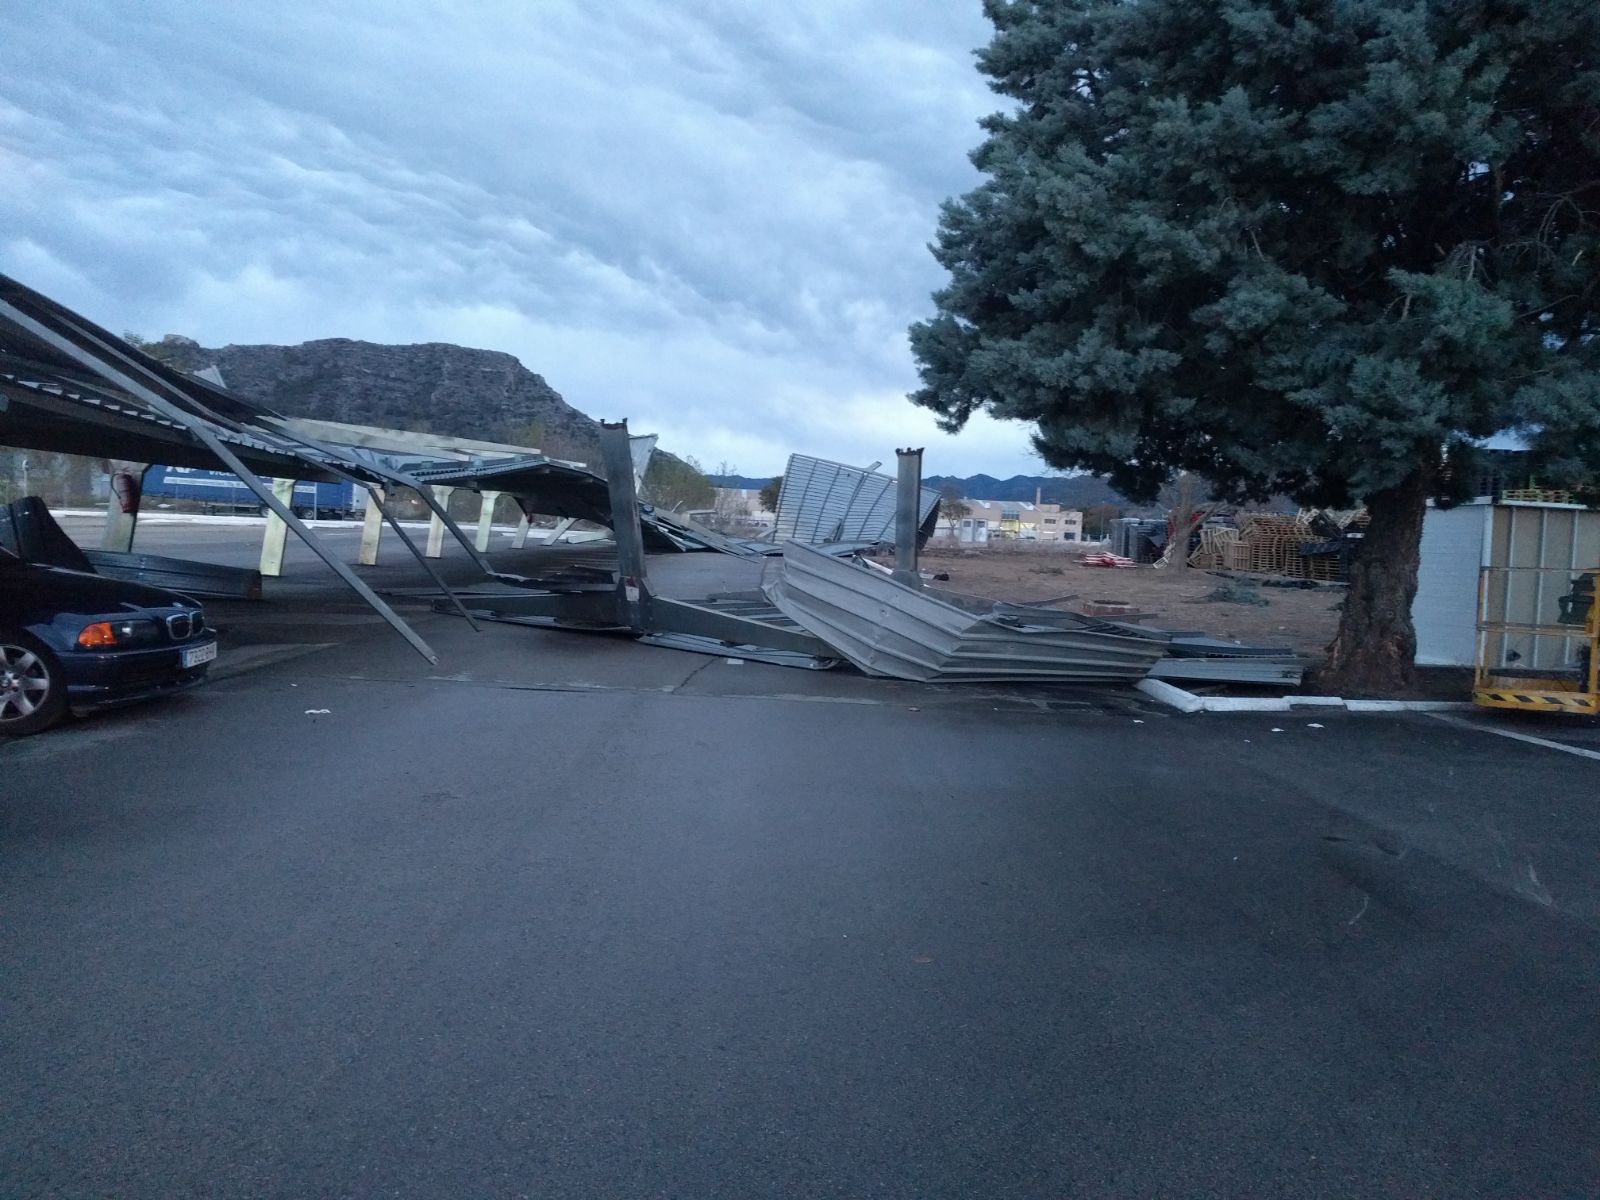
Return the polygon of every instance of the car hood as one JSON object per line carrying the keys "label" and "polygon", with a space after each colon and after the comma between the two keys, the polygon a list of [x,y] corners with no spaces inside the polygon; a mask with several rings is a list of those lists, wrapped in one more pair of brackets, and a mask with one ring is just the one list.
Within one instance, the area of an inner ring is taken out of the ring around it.
{"label": "car hood", "polygon": [[174,592],[142,584],[102,577],[97,575],[34,564],[23,564],[19,566],[0,565],[0,595],[9,594],[37,602],[51,602],[80,611],[95,611],[108,613],[137,608],[199,607],[195,601]]}

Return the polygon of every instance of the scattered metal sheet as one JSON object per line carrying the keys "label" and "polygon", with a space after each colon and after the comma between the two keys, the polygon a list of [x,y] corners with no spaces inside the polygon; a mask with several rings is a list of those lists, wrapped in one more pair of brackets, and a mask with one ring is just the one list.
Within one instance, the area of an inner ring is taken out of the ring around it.
{"label": "scattered metal sheet", "polygon": [[410,474],[421,484],[506,492],[517,496],[527,511],[553,516],[570,517],[610,525],[612,515],[609,490],[605,478],[590,469],[542,455],[527,455],[467,463],[438,464],[415,467]]}
{"label": "scattered metal sheet", "polygon": [[263,583],[259,570],[146,554],[91,549],[84,552],[95,573],[106,577],[145,584],[198,597],[258,600],[262,597]]}
{"label": "scattered metal sheet", "polygon": [[1294,652],[1287,647],[1261,647],[1189,633],[1175,634],[1170,636],[1169,652],[1173,657],[1190,658],[1254,658],[1258,659],[1293,658]]}
{"label": "scattered metal sheet", "polygon": [[196,596],[259,599],[263,582],[259,571],[158,556],[79,548],[58,524],[40,497],[26,497],[0,508],[0,545],[25,561],[134,582]]}
{"label": "scattered metal sheet", "polygon": [[94,568],[83,552],[61,528],[42,499],[36,496],[27,496],[6,505],[0,505],[0,546],[24,561],[93,574]]}
{"label": "scattered metal sheet", "polygon": [[785,543],[782,572],[762,590],[777,608],[865,673],[922,682],[1012,682],[1029,681],[1100,682],[1142,679],[1164,651],[1164,644],[1150,639],[1087,631],[1061,622],[1040,623],[1011,613],[996,613],[993,603],[913,584],[795,542]]}
{"label": "scattered metal sheet", "polygon": [[1163,646],[1164,655],[1149,671],[1152,678],[1296,687],[1302,683],[1306,663],[1288,647],[1263,647],[1209,637],[1199,630],[1166,630],[1027,605],[997,604],[995,610],[1023,615],[1032,620],[1047,624],[1053,619],[1076,624],[1082,629],[1148,639]]}
{"label": "scattered metal sheet", "polygon": [[[775,523],[774,544],[795,541],[807,544],[853,542],[869,544],[894,541],[896,514],[896,478],[887,475],[805,455],[791,455],[783,478]],[[917,522],[924,538],[932,534],[941,498],[934,489],[920,488]]]}
{"label": "scattered metal sheet", "polygon": [[683,543],[685,549],[711,550],[742,557],[765,557],[771,550],[767,544],[727,536],[679,514],[645,506],[642,515],[644,522],[653,522]]}
{"label": "scattered metal sheet", "polygon": [[1269,686],[1297,687],[1303,682],[1304,664],[1297,659],[1289,660],[1241,657],[1191,658],[1165,657],[1158,661],[1149,672],[1150,678],[1196,682],[1235,683]]}
{"label": "scattered metal sheet", "polygon": [[641,643],[666,648],[721,657],[730,657],[762,662],[774,665],[815,670],[826,670],[837,666],[840,660],[832,657],[820,657],[795,651],[783,651],[764,646],[732,643],[718,639],[686,634],[657,633],[644,635],[638,638]]}
{"label": "scattered metal sheet", "polygon": [[697,602],[654,597],[651,604],[651,628],[646,632],[679,634],[716,640],[728,646],[760,646],[821,660],[837,660],[838,656],[826,642],[776,609],[756,611],[747,605],[721,603],[709,599]]}

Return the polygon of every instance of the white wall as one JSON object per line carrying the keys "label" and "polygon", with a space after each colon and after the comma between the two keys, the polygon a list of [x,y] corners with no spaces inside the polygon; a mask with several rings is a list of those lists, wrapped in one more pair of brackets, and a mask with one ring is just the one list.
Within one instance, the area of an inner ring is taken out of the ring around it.
{"label": "white wall", "polygon": [[1485,504],[1469,504],[1450,509],[1429,508],[1423,522],[1417,594],[1412,611],[1417,640],[1416,662],[1425,666],[1472,666],[1475,660],[1478,580],[1492,507]]}

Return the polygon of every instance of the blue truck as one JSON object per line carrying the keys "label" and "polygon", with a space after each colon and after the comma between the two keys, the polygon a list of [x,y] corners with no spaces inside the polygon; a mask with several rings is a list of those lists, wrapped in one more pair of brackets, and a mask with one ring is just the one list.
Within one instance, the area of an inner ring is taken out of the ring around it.
{"label": "blue truck", "polygon": [[[147,499],[162,498],[197,502],[207,513],[262,513],[265,509],[256,495],[239,479],[231,473],[180,467],[153,465],[145,472],[141,494]],[[363,488],[347,481],[331,482],[297,481],[294,487],[292,509],[298,517],[317,519],[343,519],[362,514],[367,494]]]}

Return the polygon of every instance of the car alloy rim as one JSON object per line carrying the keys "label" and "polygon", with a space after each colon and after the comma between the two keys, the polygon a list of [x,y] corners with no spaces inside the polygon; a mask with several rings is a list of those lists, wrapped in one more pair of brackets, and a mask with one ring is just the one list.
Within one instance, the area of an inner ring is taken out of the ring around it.
{"label": "car alloy rim", "polygon": [[50,687],[50,677],[42,659],[24,647],[0,643],[0,725],[30,717],[46,700]]}

